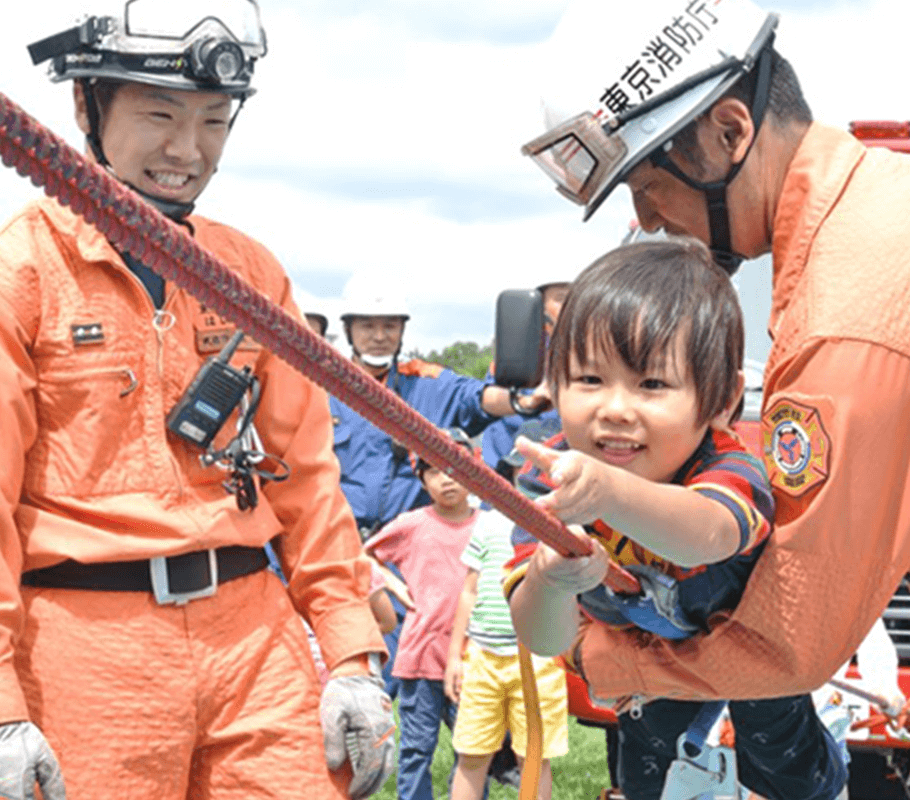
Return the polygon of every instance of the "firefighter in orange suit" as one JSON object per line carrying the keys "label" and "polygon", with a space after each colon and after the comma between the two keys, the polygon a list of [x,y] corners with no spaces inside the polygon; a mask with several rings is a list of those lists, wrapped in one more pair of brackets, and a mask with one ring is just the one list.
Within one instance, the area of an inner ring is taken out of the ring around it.
{"label": "firefighter in orange suit", "polygon": [[[677,698],[759,698],[803,694],[821,685],[854,653],[910,567],[910,317],[906,312],[910,298],[910,162],[904,156],[866,148],[849,135],[814,121],[793,70],[772,45],[777,18],[742,0],[707,3],[653,0],[647,14],[600,0],[579,0],[570,5],[541,57],[548,131],[523,147],[590,216],[617,185],[627,184],[644,230],[693,235],[712,246],[717,260],[732,273],[742,259],[773,253],[772,348],[765,373],[762,427],[765,458],[776,501],[775,529],[736,610],[705,634],[681,643],[626,634],[592,622],[571,647],[570,656],[596,696],[607,698],[636,695]],[[526,581],[512,596],[535,589]]]}
{"label": "firefighter in orange suit", "polygon": [[[368,605],[370,569],[339,484],[326,394],[175,285],[165,282],[54,200],[31,203],[0,230],[0,427],[5,449],[0,492],[0,796],[30,799],[37,778],[46,800],[92,800],[100,795],[151,800],[366,797],[380,786],[394,765],[394,722],[377,670],[386,651]],[[181,225],[200,243],[262,292],[296,315],[288,277],[264,247],[231,228],[192,214],[192,205],[218,165],[234,114],[249,94],[253,64],[266,51],[256,3],[251,0],[131,0],[114,16],[95,16],[29,47],[35,63],[50,59],[53,80],[73,79],[77,122],[87,137],[91,157]],[[186,392],[208,359],[220,353],[229,365],[224,381],[241,381],[237,406]],[[315,631],[331,675],[322,698],[301,615]],[[268,570],[264,545],[272,541],[290,585]]]}

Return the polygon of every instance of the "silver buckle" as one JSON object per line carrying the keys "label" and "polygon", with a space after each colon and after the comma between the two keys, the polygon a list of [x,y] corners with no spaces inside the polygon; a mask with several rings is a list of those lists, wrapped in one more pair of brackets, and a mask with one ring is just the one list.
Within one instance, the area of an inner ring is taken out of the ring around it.
{"label": "silver buckle", "polygon": [[179,606],[184,605],[193,600],[212,596],[216,593],[218,581],[216,550],[212,549],[207,550],[211,580],[209,585],[195,591],[183,593],[175,593],[170,590],[167,568],[168,557],[155,557],[150,559],[150,573],[153,590],[156,601],[159,605],[172,604]]}

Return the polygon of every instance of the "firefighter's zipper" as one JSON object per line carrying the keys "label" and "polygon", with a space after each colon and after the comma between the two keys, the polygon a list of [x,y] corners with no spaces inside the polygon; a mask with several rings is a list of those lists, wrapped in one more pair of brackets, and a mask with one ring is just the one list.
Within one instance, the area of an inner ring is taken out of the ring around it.
{"label": "firefighter's zipper", "polygon": [[[156,364],[159,384],[164,386],[164,336],[175,324],[176,318],[172,312],[161,309],[155,309],[152,320],[152,326],[155,330],[157,339]],[[182,499],[184,494],[178,466],[175,457],[165,442],[165,447],[173,471],[179,499]]]}
{"label": "firefighter's zipper", "polygon": [[104,376],[116,377],[121,376],[125,379],[126,385],[119,393],[120,398],[127,396],[138,387],[138,379],[133,369],[128,366],[116,366],[114,367],[85,369],[81,371],[42,377],[42,381],[46,383],[62,383]]}

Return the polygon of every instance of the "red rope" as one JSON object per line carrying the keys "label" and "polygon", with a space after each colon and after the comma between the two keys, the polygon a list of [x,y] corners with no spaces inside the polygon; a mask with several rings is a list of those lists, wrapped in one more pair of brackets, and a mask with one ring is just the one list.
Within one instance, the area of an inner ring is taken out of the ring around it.
{"label": "red rope", "polygon": [[[265,297],[200,246],[186,232],[34,119],[0,92],[0,159],[97,228],[118,250],[125,251],[214,310],[434,466],[446,470],[464,486],[566,557],[589,555],[591,542],[570,533],[564,525],[518,492],[512,485],[442,434],[432,424],[379,383],[350,362],[307,327]],[[632,592],[637,587],[621,580],[616,586]]]}

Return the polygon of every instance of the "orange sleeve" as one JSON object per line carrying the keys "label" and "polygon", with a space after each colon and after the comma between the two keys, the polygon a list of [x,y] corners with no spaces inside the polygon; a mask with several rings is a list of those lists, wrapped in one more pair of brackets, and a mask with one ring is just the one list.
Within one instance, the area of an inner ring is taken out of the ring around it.
{"label": "orange sleeve", "polygon": [[[36,298],[36,283],[25,269],[15,269],[5,257],[0,262],[0,388],[0,439],[3,443],[3,465],[0,469],[0,723],[29,719],[29,714],[13,663],[14,642],[21,630],[23,614],[19,588],[23,559],[23,549],[16,516],[24,479],[26,454],[35,440],[37,425],[34,397],[36,374],[28,352],[29,330],[35,323],[38,304]],[[5,237],[6,253],[15,252],[20,241]]]}
{"label": "orange sleeve", "polygon": [[734,614],[708,633],[676,644],[650,636],[633,637],[597,624],[588,625],[580,641],[580,667],[594,692],[605,699],[636,693],[657,697],[740,699],[792,695],[818,688],[853,653],[886,606],[910,563],[910,364],[908,357],[881,346],[861,342],[820,340],[804,348],[800,356],[781,365],[768,377],[762,424],[764,449],[777,505],[775,529]]}
{"label": "orange sleeve", "polygon": [[[284,531],[278,546],[292,601],[314,630],[329,670],[342,660],[365,652],[387,653],[368,600],[371,575],[370,560],[364,555],[352,513],[340,487],[339,466],[333,450],[333,435],[327,394],[279,357],[265,351],[258,373],[262,382],[262,399],[256,419],[266,421],[259,430],[266,451],[279,455],[291,468],[287,481],[266,484],[263,490]],[[284,295],[287,310],[299,317],[290,300],[290,287],[286,281]]]}

